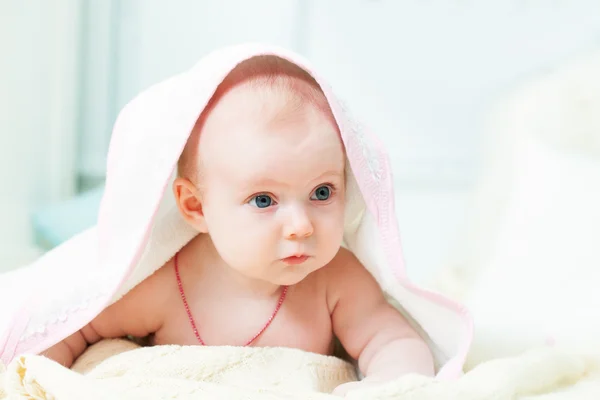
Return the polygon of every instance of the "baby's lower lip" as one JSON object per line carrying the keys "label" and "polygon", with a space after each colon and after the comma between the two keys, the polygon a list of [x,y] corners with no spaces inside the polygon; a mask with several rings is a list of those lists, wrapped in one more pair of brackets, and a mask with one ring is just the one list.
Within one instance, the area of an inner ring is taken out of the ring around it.
{"label": "baby's lower lip", "polygon": [[301,256],[292,256],[284,258],[285,259],[281,260],[290,265],[296,265],[304,263],[309,257],[310,256],[303,255]]}

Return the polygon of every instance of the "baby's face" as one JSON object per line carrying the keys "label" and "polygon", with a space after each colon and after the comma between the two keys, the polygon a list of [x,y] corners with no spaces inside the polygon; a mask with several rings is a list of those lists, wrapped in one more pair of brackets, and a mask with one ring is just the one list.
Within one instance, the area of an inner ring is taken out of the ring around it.
{"label": "baby's face", "polygon": [[342,241],[344,216],[345,186],[343,147],[332,118],[308,103],[301,109],[277,116],[277,110],[285,107],[278,103],[285,100],[275,96],[256,102],[242,92],[231,96],[217,105],[206,120],[200,140],[202,203],[207,229],[218,252],[228,265],[244,275],[281,285],[293,285],[328,263],[338,251]]}

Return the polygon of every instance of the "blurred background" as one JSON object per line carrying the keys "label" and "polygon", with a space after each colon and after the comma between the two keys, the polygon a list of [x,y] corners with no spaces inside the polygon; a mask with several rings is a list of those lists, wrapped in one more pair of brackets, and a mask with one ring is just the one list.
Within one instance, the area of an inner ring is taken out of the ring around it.
{"label": "blurred background", "polygon": [[[485,248],[506,212],[507,194],[518,189],[514,179],[528,175],[529,153],[535,144],[519,142],[523,137],[549,137],[555,157],[572,150],[575,144],[585,151],[600,143],[598,91],[600,64],[593,55],[600,53],[600,0],[252,0],[53,0],[0,0],[0,271],[20,267],[94,222],[104,177],[106,154],[112,127],[119,110],[141,90],[169,76],[189,68],[206,53],[221,46],[246,41],[263,41],[285,46],[308,57],[351,108],[386,144],[394,168],[398,217],[410,274],[423,282],[440,266],[464,262],[477,249]],[[590,199],[586,190],[597,190],[599,182],[590,178],[581,182],[582,196]],[[569,120],[590,128],[573,140]],[[567,213],[578,204],[566,202],[563,209],[549,209],[548,214]],[[589,156],[590,165],[582,171],[600,170]],[[591,214],[598,216],[597,206],[588,201]],[[547,198],[539,187],[534,197]]]}

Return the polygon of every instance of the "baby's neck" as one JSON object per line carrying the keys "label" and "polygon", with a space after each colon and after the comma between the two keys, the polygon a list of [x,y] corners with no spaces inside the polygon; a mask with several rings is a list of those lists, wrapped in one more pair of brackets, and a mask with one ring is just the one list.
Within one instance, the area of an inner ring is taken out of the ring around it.
{"label": "baby's neck", "polygon": [[217,291],[221,295],[232,295],[245,297],[260,298],[269,297],[279,295],[280,285],[275,284],[262,280],[249,277],[240,273],[229,266],[219,255],[209,235],[205,234],[200,234],[189,247],[190,253],[187,258],[190,260],[195,260],[194,270],[199,268],[203,290]]}

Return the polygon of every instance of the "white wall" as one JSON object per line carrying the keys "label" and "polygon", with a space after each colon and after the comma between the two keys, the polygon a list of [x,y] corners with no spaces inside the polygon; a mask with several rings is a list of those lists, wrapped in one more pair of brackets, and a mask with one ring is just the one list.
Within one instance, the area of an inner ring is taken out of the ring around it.
{"label": "white wall", "polygon": [[141,89],[189,68],[208,52],[223,46],[245,41],[266,41],[293,48],[295,43],[297,0],[258,0],[248,1],[232,0],[210,1],[186,0],[172,0],[167,4],[160,0],[131,0],[121,4],[119,27],[120,31],[118,61],[118,109]]}
{"label": "white wall", "polygon": [[0,203],[0,272],[29,260],[36,251],[30,246],[31,236],[29,219],[31,210],[37,205],[65,198],[72,194],[74,185],[74,136],[75,122],[72,118],[76,100],[75,81],[72,77],[77,74],[77,65],[75,57],[77,44],[77,0],[63,0],[50,3],[43,0],[25,2],[16,0],[0,2],[0,48],[2,52],[0,66]]}
{"label": "white wall", "polygon": [[119,34],[119,26],[115,23],[120,14],[119,0],[86,1],[78,0],[81,4],[81,23],[84,27],[80,35],[81,44],[79,48],[80,68],[81,68],[79,113],[77,157],[77,172],[84,186],[90,186],[102,181],[105,175],[106,153],[109,143],[110,135],[116,114],[115,105],[117,72],[116,67],[116,51],[120,39]]}
{"label": "white wall", "polygon": [[311,0],[306,51],[341,94],[388,145],[398,179],[406,184],[454,185],[470,184],[476,176],[481,136],[480,125],[483,114],[499,94],[515,82],[542,68],[600,42],[600,0],[567,0],[545,1],[501,0],[494,1],[398,0]]}

